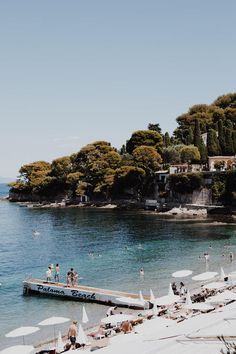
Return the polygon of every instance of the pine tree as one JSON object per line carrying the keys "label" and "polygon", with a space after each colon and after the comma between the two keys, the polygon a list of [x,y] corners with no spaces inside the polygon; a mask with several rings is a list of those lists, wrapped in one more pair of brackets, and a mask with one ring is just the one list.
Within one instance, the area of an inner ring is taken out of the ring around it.
{"label": "pine tree", "polygon": [[225,146],[225,139],[224,130],[223,121],[220,119],[218,122],[218,137],[219,143],[221,150],[222,155],[225,155],[225,151],[226,147]]}
{"label": "pine tree", "polygon": [[207,137],[207,143],[208,155],[211,156],[215,156],[220,155],[220,148],[216,133],[216,131],[212,129],[211,128],[208,132]]}
{"label": "pine tree", "polygon": [[193,131],[191,127],[189,127],[186,138],[186,145],[190,145],[193,144],[194,137],[193,135]]}
{"label": "pine tree", "polygon": [[170,137],[168,132],[166,132],[163,138],[163,142],[165,147],[167,147],[171,144]]}
{"label": "pine tree", "polygon": [[198,147],[201,145],[201,134],[199,121],[196,118],[195,122],[194,133],[194,145]]}
{"label": "pine tree", "polygon": [[225,155],[233,155],[234,153],[234,149],[232,135],[232,130],[228,129],[229,128],[224,128],[225,144]]}

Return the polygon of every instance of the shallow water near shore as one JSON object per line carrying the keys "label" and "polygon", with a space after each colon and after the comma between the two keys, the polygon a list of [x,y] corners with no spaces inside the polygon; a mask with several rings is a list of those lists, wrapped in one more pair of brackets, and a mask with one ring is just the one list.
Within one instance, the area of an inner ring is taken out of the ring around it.
{"label": "shallow water near shore", "polygon": [[[65,301],[53,298],[22,296],[22,281],[28,276],[44,278],[49,263],[60,264],[62,281],[65,281],[65,275],[70,267],[74,267],[80,274],[82,284],[112,289],[136,292],[142,290],[144,294],[148,294],[151,287],[156,296],[167,293],[169,283],[173,280],[170,273],[182,269],[191,269],[197,274],[206,270],[205,258],[199,258],[205,252],[210,253],[209,270],[220,271],[220,266],[224,267],[225,271],[236,270],[236,261],[230,264],[229,255],[230,250],[236,255],[236,224],[210,218],[196,219],[173,217],[167,218],[152,214],[133,211],[125,211],[75,208],[71,209],[39,209],[27,208],[5,201],[0,201],[0,281],[1,285],[0,290],[0,349],[22,342],[22,338],[14,339],[5,338],[6,333],[20,326],[33,325],[50,316],[64,316],[74,319],[80,320],[82,313],[82,303],[73,301]],[[86,308],[90,322],[85,327],[93,326],[105,315],[107,307],[99,305],[86,303]],[[53,337],[53,327],[44,327],[38,332],[25,338],[26,344],[34,344]],[[199,285],[190,279],[185,280],[186,286],[191,288]],[[138,270],[143,266],[145,273],[144,277],[140,278]],[[67,330],[68,324],[57,327],[63,331]],[[33,230],[38,231],[37,235],[33,235]]]}

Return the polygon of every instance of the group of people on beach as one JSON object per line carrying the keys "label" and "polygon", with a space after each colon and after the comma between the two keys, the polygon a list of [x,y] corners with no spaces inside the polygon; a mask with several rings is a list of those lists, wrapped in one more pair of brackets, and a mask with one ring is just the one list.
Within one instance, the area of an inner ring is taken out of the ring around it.
{"label": "group of people on beach", "polygon": [[174,295],[179,295],[181,296],[186,294],[187,292],[187,290],[183,282],[181,281],[179,285],[179,287],[177,287],[177,285],[174,281],[171,285],[172,289],[174,293]]}

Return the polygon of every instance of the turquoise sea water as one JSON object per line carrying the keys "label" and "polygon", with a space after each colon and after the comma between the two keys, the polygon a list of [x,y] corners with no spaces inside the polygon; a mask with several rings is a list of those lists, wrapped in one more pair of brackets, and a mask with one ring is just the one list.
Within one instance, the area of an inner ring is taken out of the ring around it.
{"label": "turquoise sea water", "polygon": [[[164,295],[167,291],[169,282],[174,281],[170,273],[182,269],[192,269],[195,274],[205,271],[206,267],[204,259],[198,257],[206,251],[210,254],[209,270],[219,271],[221,265],[226,270],[236,270],[236,260],[231,265],[228,256],[230,250],[236,254],[236,227],[234,223],[229,224],[209,218],[201,220],[194,219],[166,218],[153,214],[135,212],[124,212],[113,210],[91,209],[39,209],[27,208],[5,201],[0,201],[0,281],[1,285],[0,290],[0,349],[18,343],[22,343],[21,339],[5,339],[5,334],[11,330],[24,325],[35,325],[40,321],[51,316],[64,316],[80,320],[81,316],[82,303],[71,301],[64,301],[53,298],[22,296],[22,281],[28,276],[44,278],[49,263],[60,264],[61,272],[64,279],[68,268],[73,267],[80,272],[82,284],[120,290],[136,292],[142,290],[144,294],[149,294],[150,286],[156,295]],[[106,314],[106,306],[86,303],[86,309],[90,320],[88,327],[96,323]],[[53,328],[45,327],[38,332],[25,338],[26,344],[37,343],[53,335]],[[139,270],[142,266],[146,272],[144,278],[140,278]],[[188,287],[194,286],[190,279],[186,281]],[[36,230],[41,234],[34,236],[32,230]],[[67,324],[59,327],[63,331],[67,328]]]}

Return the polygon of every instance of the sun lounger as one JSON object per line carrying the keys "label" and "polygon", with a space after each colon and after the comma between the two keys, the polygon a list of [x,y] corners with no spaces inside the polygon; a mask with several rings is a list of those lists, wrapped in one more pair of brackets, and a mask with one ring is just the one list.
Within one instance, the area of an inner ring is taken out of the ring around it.
{"label": "sun lounger", "polygon": [[108,346],[110,342],[109,338],[104,336],[99,336],[101,337],[96,337],[92,338],[91,343],[91,350],[96,350],[94,349],[102,348]]}

